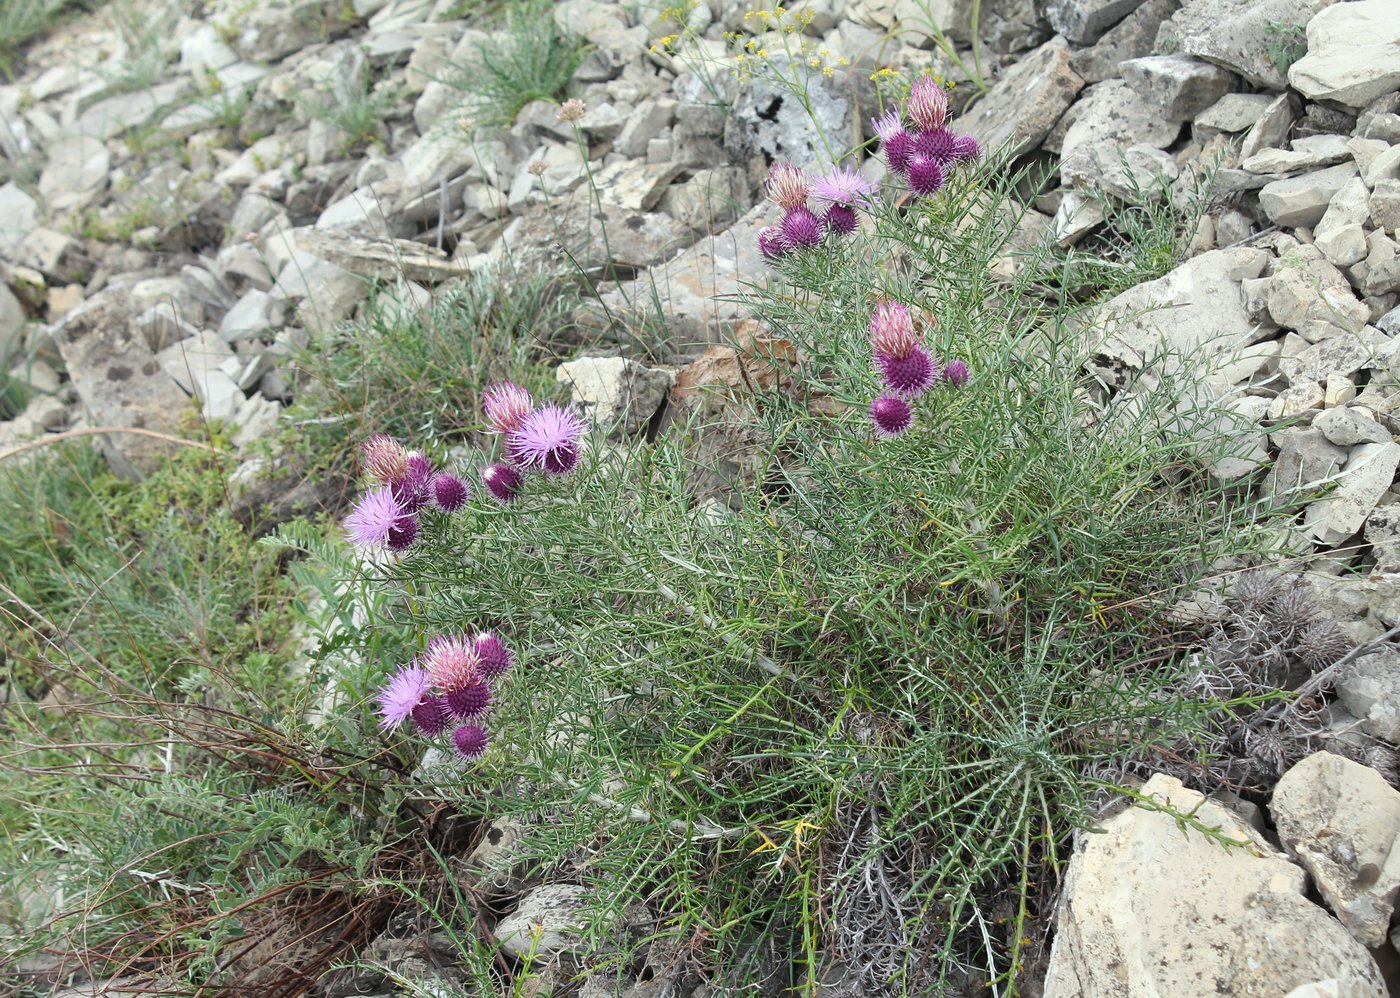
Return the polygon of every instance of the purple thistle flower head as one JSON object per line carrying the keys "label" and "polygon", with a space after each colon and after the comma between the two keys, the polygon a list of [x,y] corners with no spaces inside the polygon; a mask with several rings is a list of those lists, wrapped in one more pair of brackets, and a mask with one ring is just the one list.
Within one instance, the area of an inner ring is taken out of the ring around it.
{"label": "purple thistle flower head", "polygon": [[412,518],[396,497],[393,488],[382,487],[368,491],[362,496],[344,522],[344,526],[351,541],[358,546],[390,544],[396,529],[401,529],[405,518]]}
{"label": "purple thistle flower head", "polygon": [[920,337],[908,308],[900,302],[889,300],[881,300],[876,303],[874,311],[869,321],[869,330],[872,346],[877,355],[899,358],[907,357],[920,343]]}
{"label": "purple thistle flower head", "polygon": [[482,716],[490,710],[493,700],[491,688],[484,682],[478,681],[451,689],[443,697],[449,711],[456,718],[466,720]]}
{"label": "purple thistle flower head", "polygon": [[408,458],[406,474],[393,485],[394,495],[406,512],[415,513],[431,500],[431,484],[435,471],[430,461],[422,454],[412,453]]}
{"label": "purple thistle flower head", "polygon": [[981,146],[978,140],[971,135],[964,134],[955,136],[953,150],[953,156],[958,161],[964,161],[976,159],[981,155]]}
{"label": "purple thistle flower head", "polygon": [[914,145],[917,154],[933,160],[942,166],[952,162],[955,156],[956,136],[945,127],[922,132],[916,136]]}
{"label": "purple thistle flower head", "polygon": [[372,480],[381,485],[393,485],[407,474],[409,455],[406,449],[391,437],[385,434],[375,434],[362,444],[362,454],[365,471]]}
{"label": "purple thistle flower head", "polygon": [[429,694],[429,681],[425,670],[416,664],[410,664],[399,669],[376,694],[377,710],[381,718],[379,725],[380,731],[391,732],[412,716],[414,710]]}
{"label": "purple thistle flower head", "polygon": [[470,492],[468,485],[458,476],[448,473],[439,473],[431,480],[432,503],[439,509],[448,513],[454,512],[462,507],[467,502]]}
{"label": "purple thistle flower head", "polygon": [[834,204],[828,210],[824,219],[825,225],[829,231],[840,234],[848,234],[856,231],[858,224],[858,218],[854,209],[848,205],[840,204]]}
{"label": "purple thistle flower head", "polygon": [[812,212],[803,205],[790,209],[784,216],[781,227],[784,239],[791,247],[812,247],[818,245],[822,239],[823,231],[821,220]]}
{"label": "purple thistle flower head", "polygon": [[913,425],[913,411],[908,401],[897,396],[886,395],[876,398],[870,405],[870,417],[878,434],[883,437],[892,438],[904,433]]}
{"label": "purple thistle flower head", "polygon": [[449,690],[477,681],[480,677],[480,660],[473,641],[461,635],[440,635],[430,640],[421,658],[422,664],[431,683],[440,689]]}
{"label": "purple thistle flower head", "polygon": [[914,152],[914,138],[908,133],[901,130],[882,143],[882,148],[885,154],[890,169],[901,174],[907,171],[910,159]]}
{"label": "purple thistle flower head", "polygon": [[401,553],[409,549],[417,539],[420,526],[417,516],[409,512],[400,519],[390,531],[387,541],[387,546],[390,551],[397,553]]}
{"label": "purple thistle flower head", "polygon": [[876,363],[884,383],[891,392],[908,399],[913,399],[927,392],[937,381],[941,373],[938,365],[922,345],[916,345],[906,356],[899,358],[876,352]]}
{"label": "purple thistle flower head", "polygon": [[911,190],[918,196],[930,196],[937,193],[943,186],[945,179],[944,171],[937,161],[915,154],[908,162],[908,176]]}
{"label": "purple thistle flower head", "polygon": [[970,379],[970,371],[968,366],[963,360],[955,359],[947,362],[943,369],[943,379],[954,388],[962,388]]}
{"label": "purple thistle flower head", "polygon": [[947,95],[943,88],[931,78],[924,76],[914,82],[908,103],[908,110],[911,118],[919,129],[926,131],[942,128],[946,122],[948,108]]}
{"label": "purple thistle flower head", "polygon": [[787,210],[805,205],[809,190],[807,179],[803,171],[798,167],[789,162],[779,161],[772,165],[765,183],[766,195],[772,202]]}
{"label": "purple thistle flower head", "polygon": [[813,182],[811,189],[813,196],[823,202],[834,205],[863,206],[870,202],[872,189],[870,185],[860,174],[850,167],[838,167]]}
{"label": "purple thistle flower head", "polygon": [[768,226],[760,230],[757,237],[758,247],[764,259],[771,262],[783,256],[787,252],[788,248],[781,229],[777,226]]}
{"label": "purple thistle flower head", "polygon": [[414,708],[411,714],[413,721],[420,731],[429,736],[437,735],[447,728],[451,719],[443,698],[435,695],[429,695]]}
{"label": "purple thistle flower head", "polygon": [[870,123],[872,128],[882,145],[888,142],[894,135],[904,132],[899,110],[893,107],[883,115],[877,118],[871,118]]}
{"label": "purple thistle flower head", "polygon": [[514,432],[534,408],[534,401],[528,391],[509,381],[505,381],[489,386],[484,392],[482,398],[483,408],[488,421],[495,432],[504,434]]}
{"label": "purple thistle flower head", "polygon": [[518,496],[523,480],[521,473],[509,464],[497,463],[489,466],[482,471],[482,481],[492,499],[502,504],[513,502]]}
{"label": "purple thistle flower head", "polygon": [[489,734],[485,728],[475,724],[464,724],[456,729],[452,736],[452,742],[457,753],[466,759],[471,760],[478,758],[483,755],[489,742]]}
{"label": "purple thistle flower head", "polygon": [[510,456],[521,468],[539,470],[551,475],[563,475],[574,469],[579,459],[579,441],[586,428],[584,422],[574,410],[548,403],[529,414],[509,438]]}
{"label": "purple thistle flower head", "polygon": [[496,678],[506,673],[515,665],[515,654],[492,632],[479,633],[475,639],[475,649],[479,663],[478,668],[480,675],[488,679]]}

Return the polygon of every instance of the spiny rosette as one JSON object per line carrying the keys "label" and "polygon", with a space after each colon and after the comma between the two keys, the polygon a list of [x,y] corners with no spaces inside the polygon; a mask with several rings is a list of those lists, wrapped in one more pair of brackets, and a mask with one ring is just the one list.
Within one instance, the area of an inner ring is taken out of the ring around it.
{"label": "spiny rosette", "polygon": [[435,695],[429,695],[414,708],[411,715],[414,723],[421,732],[429,736],[435,736],[445,730],[451,722],[451,716],[442,697]]}
{"label": "spiny rosette", "polygon": [[959,359],[955,359],[947,362],[943,367],[942,376],[946,383],[955,388],[960,388],[967,384],[970,379],[970,371],[966,362]]}
{"label": "spiny rosette", "polygon": [[523,469],[541,471],[548,475],[557,476],[569,473],[577,465],[580,455],[580,440],[586,428],[584,421],[572,408],[562,407],[552,403],[546,403],[530,413],[508,437],[509,453],[515,464]]}
{"label": "spiny rosette", "polygon": [[943,166],[953,161],[956,156],[956,136],[946,128],[939,128],[919,133],[915,138],[914,145],[917,154],[933,160]]}
{"label": "spiny rosette", "polygon": [[851,234],[857,230],[859,222],[858,217],[854,209],[846,205],[838,204],[830,206],[824,218],[824,222],[828,231],[843,235]]}
{"label": "spiny rosette", "polygon": [[850,207],[860,207],[868,205],[873,201],[871,185],[855,170],[849,167],[837,167],[815,180],[811,186],[812,197],[822,206],[842,205]]}
{"label": "spiny rosette", "polygon": [[981,144],[974,136],[965,134],[955,136],[953,154],[955,159],[959,161],[965,161],[978,158],[981,154]]}
{"label": "spiny rosette", "polygon": [[942,166],[934,159],[916,153],[909,159],[907,171],[910,189],[917,196],[930,196],[937,193],[943,187],[946,177]]}
{"label": "spiny rosette", "polygon": [[393,490],[396,498],[407,512],[416,513],[431,501],[431,484],[436,474],[436,470],[428,459],[422,453],[412,452],[408,456],[406,473],[393,484]]}

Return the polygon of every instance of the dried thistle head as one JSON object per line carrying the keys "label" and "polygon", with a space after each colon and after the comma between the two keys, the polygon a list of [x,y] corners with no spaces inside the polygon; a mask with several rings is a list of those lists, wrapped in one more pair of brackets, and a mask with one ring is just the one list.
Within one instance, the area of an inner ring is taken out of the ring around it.
{"label": "dried thistle head", "polygon": [[1293,652],[1295,657],[1315,672],[1332,664],[1342,657],[1351,647],[1350,641],[1335,620],[1323,618],[1304,627],[1296,636]]}
{"label": "dried thistle head", "polygon": [[1318,616],[1316,601],[1310,589],[1300,582],[1296,582],[1273,601],[1265,611],[1266,615],[1281,628],[1300,629],[1315,621]]}
{"label": "dried thistle head", "polygon": [[1263,570],[1255,569],[1240,575],[1235,581],[1227,601],[1227,606],[1237,611],[1261,613],[1271,606],[1283,593],[1282,579],[1277,575]]}

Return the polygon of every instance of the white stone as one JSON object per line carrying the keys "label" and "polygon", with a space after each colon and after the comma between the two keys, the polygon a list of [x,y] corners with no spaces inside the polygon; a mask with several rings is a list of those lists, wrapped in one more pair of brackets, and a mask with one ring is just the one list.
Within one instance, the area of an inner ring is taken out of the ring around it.
{"label": "white stone", "polygon": [[1327,409],[1314,418],[1313,425],[1320,430],[1329,441],[1340,446],[1349,447],[1357,444],[1386,442],[1391,440],[1391,433],[1362,408],[1339,407]]}
{"label": "white stone", "polygon": [[38,191],[51,212],[69,211],[86,205],[107,185],[111,161],[105,142],[91,136],[79,135],[60,140],[48,148],[48,161],[39,179]]}
{"label": "white stone", "polygon": [[1400,887],[1400,795],[1377,771],[1328,752],[1316,752],[1291,767],[1276,785],[1270,807],[1283,846],[1307,869],[1323,898],[1358,941],[1372,948],[1385,944],[1391,916]]}
{"label": "white stone", "polygon": [[646,429],[653,416],[664,402],[674,378],[670,372],[649,368],[633,360],[614,357],[583,357],[560,365],[556,370],[556,381],[570,386],[574,401],[590,412],[599,428],[622,435],[633,435]]}
{"label": "white stone", "polygon": [[586,920],[584,913],[588,903],[588,891],[582,886],[555,884],[536,888],[521,900],[515,910],[497,924],[494,933],[504,951],[516,958],[532,957],[536,959],[546,959],[556,954],[581,951],[584,944],[582,929]]}
{"label": "white stone", "polygon": [[15,184],[11,182],[0,186],[0,254],[8,254],[21,244],[25,238],[37,225],[38,207],[32,198]]}
{"label": "white stone", "polygon": [[[1342,926],[1304,896],[1304,872],[1276,851],[1257,831],[1221,805],[1187,789],[1171,777],[1156,774],[1140,791],[1170,813],[1134,807],[1102,823],[1102,834],[1079,834],[1056,918],[1056,935],[1043,992],[1044,998],[1180,998],[1218,994],[1276,996],[1328,977],[1342,979],[1356,998],[1382,998],[1387,993],[1379,970],[1369,953]],[[1241,844],[1228,848],[1202,830]]]}
{"label": "white stone", "polygon": [[1357,169],[1354,163],[1347,163],[1300,176],[1274,181],[1264,186],[1259,193],[1260,205],[1274,224],[1290,228],[1316,225],[1323,217],[1332,198],[1353,178],[1357,176]]}
{"label": "white stone", "polygon": [[1316,100],[1334,100],[1359,109],[1377,98],[1400,87],[1400,0],[1358,0],[1329,6],[1318,12],[1307,24],[1308,52],[1289,68],[1289,84],[1309,98]]}
{"label": "white stone", "polygon": [[1351,449],[1336,488],[1325,497],[1311,504],[1304,515],[1304,526],[1310,537],[1322,543],[1333,546],[1343,543],[1360,531],[1381,497],[1394,481],[1396,468],[1400,465],[1400,444],[1387,442],[1359,444]]}
{"label": "white stone", "polygon": [[1337,164],[1353,157],[1347,137],[1338,135],[1317,135],[1297,138],[1292,143],[1292,148],[1288,150],[1270,148],[1262,149],[1240,163],[1241,168],[1256,173],[1292,173],[1310,171]]}
{"label": "white stone", "polygon": [[1105,220],[1101,201],[1077,190],[1066,190],[1055,213],[1052,224],[1057,244],[1064,248],[1074,245]]}

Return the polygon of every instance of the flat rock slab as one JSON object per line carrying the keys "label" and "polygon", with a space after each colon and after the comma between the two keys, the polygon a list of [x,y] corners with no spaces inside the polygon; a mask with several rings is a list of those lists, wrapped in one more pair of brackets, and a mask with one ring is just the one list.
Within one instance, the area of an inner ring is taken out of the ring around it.
{"label": "flat rock slab", "polygon": [[1084,79],[1070,67],[1071,51],[1063,38],[1056,37],[1017,62],[966,115],[959,119],[958,130],[974,136],[987,150],[997,150],[1005,146],[1009,156],[1013,157],[1037,146],[1072,103],[1084,85]]}
{"label": "flat rock slab", "polygon": [[[176,435],[180,417],[190,403],[186,395],[163,369],[142,338],[129,327],[129,309],[124,292],[114,289],[99,293],[67,314],[51,331],[66,368],[92,422],[96,426],[144,429]],[[161,467],[179,445],[138,434],[115,433],[97,436],[97,444],[115,474],[135,481]]]}
{"label": "flat rock slab", "polygon": [[436,284],[451,278],[464,276],[469,270],[464,261],[454,259],[436,248],[408,240],[392,239],[367,239],[302,226],[294,231],[294,241],[298,247],[352,274],[385,280],[404,279],[429,284]]}
{"label": "flat rock slab", "polygon": [[1307,22],[1307,53],[1289,67],[1288,83],[1312,100],[1334,100],[1357,109],[1400,87],[1400,0],[1359,0],[1325,7]]}
{"label": "flat rock slab", "polygon": [[1256,86],[1276,91],[1286,90],[1288,81],[1269,55],[1270,44],[1276,41],[1277,25],[1305,25],[1328,0],[1189,0],[1158,32],[1156,50],[1166,52],[1171,45],[1178,52],[1204,59],[1237,73]]}
{"label": "flat rock slab", "polygon": [[[1305,896],[1305,873],[1227,809],[1159,773],[1142,786],[1141,794],[1172,812],[1192,816],[1185,826],[1172,813],[1135,807],[1104,822],[1102,834],[1081,834],[1066,879],[1043,998],[1136,998],[1217,995],[1286,995],[1296,988],[1330,978],[1337,979],[1351,998],[1384,998],[1386,990],[1380,970],[1368,951],[1337,921]],[[1204,827],[1237,844],[1228,847],[1204,833]]]}

